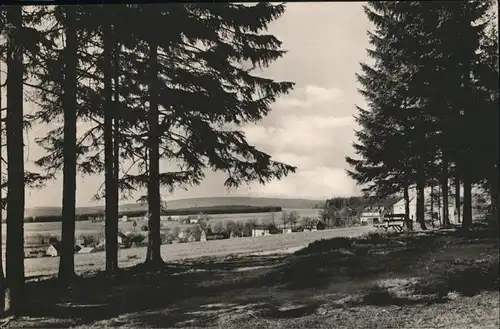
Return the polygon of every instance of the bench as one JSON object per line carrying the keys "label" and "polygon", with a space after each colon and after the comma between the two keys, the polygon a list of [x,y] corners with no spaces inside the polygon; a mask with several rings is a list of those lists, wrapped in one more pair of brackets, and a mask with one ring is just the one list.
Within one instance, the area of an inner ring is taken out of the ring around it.
{"label": "bench", "polygon": [[373,225],[378,228],[385,229],[383,230],[387,231],[390,229],[392,229],[397,232],[403,232],[405,219],[405,215],[403,214],[385,214],[382,223],[377,224]]}

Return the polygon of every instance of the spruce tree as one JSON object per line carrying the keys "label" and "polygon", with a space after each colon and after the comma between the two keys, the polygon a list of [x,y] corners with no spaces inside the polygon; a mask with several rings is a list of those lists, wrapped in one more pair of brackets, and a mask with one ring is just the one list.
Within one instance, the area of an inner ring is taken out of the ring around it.
{"label": "spruce tree", "polygon": [[6,123],[8,178],[7,204],[16,206],[7,206],[7,230],[6,253],[6,276],[7,286],[10,293],[10,312],[17,313],[22,311],[24,291],[24,231],[23,227],[25,198],[24,183],[23,104],[23,77],[24,73],[23,62],[23,45],[22,36],[23,22],[21,6],[13,6],[6,9],[6,15],[5,19],[7,42],[7,100]]}

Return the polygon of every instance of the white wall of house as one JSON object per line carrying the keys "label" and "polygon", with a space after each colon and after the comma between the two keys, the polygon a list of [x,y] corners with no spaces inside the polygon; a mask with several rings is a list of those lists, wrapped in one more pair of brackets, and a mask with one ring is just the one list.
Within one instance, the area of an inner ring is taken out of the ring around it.
{"label": "white wall of house", "polygon": [[266,236],[270,235],[269,230],[263,229],[253,229],[252,236],[255,237]]}
{"label": "white wall of house", "polygon": [[57,257],[59,254],[56,248],[52,245],[50,246],[49,246],[46,252],[47,255],[53,257]]}

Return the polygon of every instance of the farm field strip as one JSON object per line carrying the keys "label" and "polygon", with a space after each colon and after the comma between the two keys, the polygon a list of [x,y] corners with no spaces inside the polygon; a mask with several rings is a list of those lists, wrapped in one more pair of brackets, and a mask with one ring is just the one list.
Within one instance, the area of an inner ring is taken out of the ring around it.
{"label": "farm field strip", "polygon": [[[284,250],[305,245],[316,240],[325,239],[341,236],[358,236],[373,230],[373,228],[365,226],[350,228],[325,230],[323,231],[293,233],[250,238],[241,238],[177,244],[162,245],[162,255],[165,262],[189,258],[195,258],[209,256],[217,256],[231,254],[266,252]],[[59,261],[58,257],[52,258],[39,258],[25,259],[25,273],[26,277],[56,275]],[[99,252],[97,253],[75,255],[75,264],[76,272],[79,273],[90,271],[99,271],[104,269],[105,261],[105,252]],[[136,265],[144,261],[146,253],[146,248],[119,249],[119,263],[120,267],[128,267]]]}
{"label": "farm field strip", "polygon": [[[255,219],[260,220],[266,219],[274,217],[277,223],[280,223],[283,212],[289,212],[294,211],[301,217],[315,217],[319,216],[320,209],[283,209],[282,212],[254,213],[230,214],[224,214],[208,215],[210,222],[234,220],[232,221],[246,221]],[[48,222],[44,223],[24,223],[25,237],[43,235],[60,236],[61,232],[61,222]],[[83,234],[88,234],[104,232],[104,222],[76,221],[76,236]],[[136,218],[129,218],[129,221],[125,222],[119,221],[119,229],[126,231],[133,231],[133,220],[137,221],[137,226],[136,231],[140,231],[140,226],[145,225],[147,221]],[[175,227],[184,228],[192,226],[194,224],[181,224],[176,221],[168,221],[162,220],[163,228],[171,228]],[[2,243],[5,243],[6,235],[6,226],[3,222],[2,235]]]}

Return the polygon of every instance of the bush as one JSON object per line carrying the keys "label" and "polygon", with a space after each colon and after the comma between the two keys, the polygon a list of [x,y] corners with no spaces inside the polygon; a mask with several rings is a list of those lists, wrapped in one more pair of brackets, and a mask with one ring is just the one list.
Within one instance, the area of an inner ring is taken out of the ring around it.
{"label": "bush", "polygon": [[26,237],[24,243],[26,246],[43,245],[47,245],[53,243],[57,243],[59,239],[58,238],[58,237],[46,235],[42,235],[38,234],[40,235],[36,235],[28,236]]}
{"label": "bush", "polygon": [[147,232],[148,230],[148,226],[147,225],[143,225],[142,227],[141,225],[141,231],[143,232]]}
{"label": "bush", "polygon": [[242,235],[245,237],[251,237],[252,235],[254,224],[252,221],[248,221],[244,223],[244,226],[242,231]]}
{"label": "bush", "polygon": [[395,235],[395,233],[383,231],[379,231],[373,232],[374,231],[370,232],[369,232],[362,235],[360,240],[359,243],[378,244],[382,244],[389,243],[389,238],[394,235]]}
{"label": "bush", "polygon": [[230,220],[226,222],[226,231],[229,235],[233,234],[239,237],[243,235],[243,231],[244,227],[242,223]]}
{"label": "bush", "polygon": [[213,233],[214,234],[222,234],[227,233],[226,230],[226,229],[221,221],[218,221],[210,225],[211,230]]}
{"label": "bush", "polygon": [[138,234],[130,234],[128,237],[130,245],[131,244],[139,245],[140,244],[145,240],[145,236],[141,234],[137,233]]}
{"label": "bush", "polygon": [[355,241],[353,239],[346,237],[337,237],[337,238],[317,240],[309,244],[306,248],[300,250],[295,254],[301,255],[308,254],[312,254],[326,252],[337,249],[347,249],[353,246]]}

